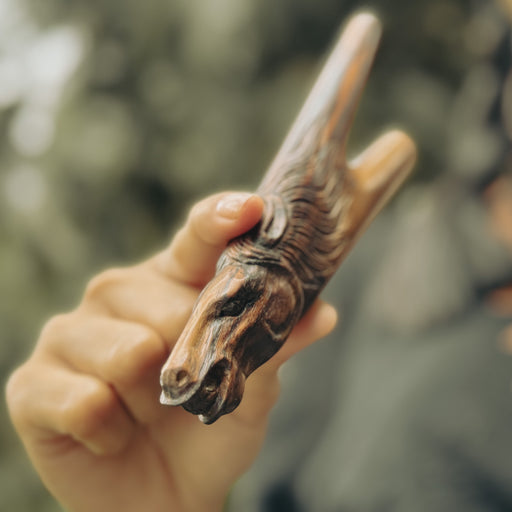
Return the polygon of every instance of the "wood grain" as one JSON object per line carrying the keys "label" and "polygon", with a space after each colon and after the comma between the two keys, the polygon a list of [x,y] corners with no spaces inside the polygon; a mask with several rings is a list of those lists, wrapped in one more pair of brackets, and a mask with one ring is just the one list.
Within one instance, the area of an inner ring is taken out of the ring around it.
{"label": "wood grain", "polygon": [[161,373],[162,403],[182,406],[208,424],[234,410],[241,401],[246,378],[276,353],[286,340],[293,328],[317,297],[365,228],[408,175],[416,159],[415,146],[407,135],[395,130],[383,136],[354,161],[347,163],[346,150],[349,131],[378,46],[381,30],[378,20],[372,14],[359,14],[350,21],[331,54],[275,159],[263,179],[257,191],[266,202],[262,220],[253,230],[232,242],[219,259],[216,275],[203,291],[196,304],[190,319]]}

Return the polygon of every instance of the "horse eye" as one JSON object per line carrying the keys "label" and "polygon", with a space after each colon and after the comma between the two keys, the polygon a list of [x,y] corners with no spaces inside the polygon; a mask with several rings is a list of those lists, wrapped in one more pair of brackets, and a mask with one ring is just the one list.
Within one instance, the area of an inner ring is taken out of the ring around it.
{"label": "horse eye", "polygon": [[244,310],[246,305],[243,301],[232,299],[234,300],[229,300],[225,303],[222,306],[219,313],[219,316],[224,317],[224,316],[231,317],[239,316]]}

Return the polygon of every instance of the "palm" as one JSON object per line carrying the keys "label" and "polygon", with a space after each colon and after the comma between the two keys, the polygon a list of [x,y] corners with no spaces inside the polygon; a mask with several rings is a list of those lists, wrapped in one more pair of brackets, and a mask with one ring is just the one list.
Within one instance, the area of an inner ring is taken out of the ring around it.
{"label": "palm", "polygon": [[65,507],[74,512],[150,511],[154,512],[174,510],[212,511],[221,509],[224,498],[235,480],[250,465],[261,445],[269,412],[278,395],[277,369],[291,355],[329,332],[335,323],[335,313],[331,308],[318,304],[302,319],[281,351],[248,378],[242,403],[233,413],[208,426],[180,408],[160,406],[158,377],[161,367],[187,320],[200,288],[213,274],[215,264],[227,241],[246,231],[260,219],[263,206],[260,198],[243,196],[238,217],[233,218],[233,196],[229,195],[229,217],[219,217],[218,207],[225,195],[221,194],[208,199],[196,206],[185,229],[180,231],[169,248],[147,262],[130,268],[107,271],[90,282],[81,305],[73,312],[55,317],[45,326],[32,356],[10,377],[7,393],[11,416],[33,462],[48,488]]}
{"label": "palm", "polygon": [[[223,417],[215,425],[205,426],[194,416],[179,408],[164,408],[162,417],[152,424],[138,426],[130,442],[123,451],[114,455],[97,456],[81,444],[72,441],[68,438],[54,443],[49,453],[48,446],[44,447],[45,453],[36,453],[34,458],[39,470],[46,475],[46,483],[65,505],[74,511],[111,511],[120,509],[126,512],[146,510],[150,502],[152,511],[180,509],[186,505],[201,510],[201,504],[208,504],[207,510],[215,510],[215,500],[219,500],[219,489],[228,489],[231,484],[246,468],[257,454],[265,431],[266,415],[260,413],[271,408],[277,390],[272,390],[272,381],[268,393],[258,394],[257,400],[255,387],[261,384],[260,380],[265,379],[267,388],[269,376],[255,374],[247,389],[247,398],[237,411],[230,416]],[[182,496],[193,497],[194,503],[182,503]]]}

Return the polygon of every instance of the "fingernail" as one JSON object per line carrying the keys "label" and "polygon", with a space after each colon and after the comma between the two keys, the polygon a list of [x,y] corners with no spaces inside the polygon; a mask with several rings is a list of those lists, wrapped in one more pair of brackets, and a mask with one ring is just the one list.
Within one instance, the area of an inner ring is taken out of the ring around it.
{"label": "fingernail", "polygon": [[339,320],[339,314],[337,310],[334,306],[329,303],[324,303],[322,306],[322,325],[323,325],[329,328],[329,332],[334,329],[337,324]]}
{"label": "fingernail", "polygon": [[252,194],[246,193],[239,193],[226,196],[221,199],[217,205],[216,210],[219,215],[228,219],[237,219],[239,216],[243,206],[252,196]]}

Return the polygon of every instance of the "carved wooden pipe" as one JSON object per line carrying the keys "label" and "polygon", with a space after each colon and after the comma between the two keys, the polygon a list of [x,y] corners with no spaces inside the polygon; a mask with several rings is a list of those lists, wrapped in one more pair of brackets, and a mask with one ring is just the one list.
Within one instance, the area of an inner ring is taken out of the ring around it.
{"label": "carved wooden pipe", "polygon": [[351,20],[332,53],[289,134],[257,191],[265,201],[262,221],[248,233],[232,241],[219,259],[216,275],[205,288],[195,304],[191,317],[161,373],[162,404],[182,406],[208,424],[235,409],[241,401],[246,377],[275,354],[284,343],[292,329],[314,301],[365,227],[404,180],[413,166],[416,157],[415,144],[402,132],[392,132],[385,135],[355,160],[348,163],[346,157],[346,143],[359,99],[367,79],[382,31],[378,20],[370,14],[359,14]]}

